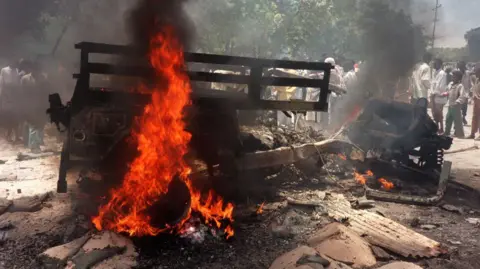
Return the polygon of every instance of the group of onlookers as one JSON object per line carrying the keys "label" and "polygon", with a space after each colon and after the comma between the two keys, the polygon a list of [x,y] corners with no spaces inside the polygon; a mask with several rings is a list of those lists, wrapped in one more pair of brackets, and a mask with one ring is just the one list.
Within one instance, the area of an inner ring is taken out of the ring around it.
{"label": "group of onlookers", "polygon": [[11,60],[7,65],[0,70],[0,126],[5,132],[4,134],[8,141],[17,142],[23,141],[24,145],[34,152],[40,151],[40,146],[43,145],[43,131],[47,117],[45,112],[48,101],[48,89],[46,75],[42,73],[38,64],[32,61],[20,60]]}
{"label": "group of onlookers", "polygon": [[[441,59],[437,58],[432,60],[433,57],[427,53],[424,57],[422,62],[416,65],[411,78],[411,100],[413,104],[420,98],[426,98],[429,100],[434,121],[438,124],[440,133],[451,136],[452,124],[454,128],[454,136],[461,138],[465,138],[464,125],[468,124],[467,116],[469,101],[473,102],[473,116],[471,120],[472,130],[468,138],[474,139],[480,128],[480,65],[468,65],[463,61],[458,62],[455,69],[449,67],[445,67]],[[444,107],[447,107],[446,117],[444,119]]]}

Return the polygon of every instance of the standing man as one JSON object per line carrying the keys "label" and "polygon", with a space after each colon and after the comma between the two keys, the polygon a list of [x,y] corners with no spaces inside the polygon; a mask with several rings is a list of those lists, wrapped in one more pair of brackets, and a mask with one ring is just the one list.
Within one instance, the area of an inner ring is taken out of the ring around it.
{"label": "standing man", "polygon": [[461,61],[457,63],[457,70],[458,70],[463,73],[462,74],[462,78],[461,82],[467,95],[467,101],[463,104],[462,109],[462,120],[464,125],[467,125],[468,123],[466,119],[467,112],[468,108],[468,97],[471,96],[472,78],[471,73],[472,72],[467,69],[466,61]]}
{"label": "standing man", "polygon": [[41,73],[39,66],[36,64],[32,64],[31,68],[31,72],[25,75],[21,79],[21,84],[24,91],[29,97],[25,104],[26,118],[28,132],[26,132],[26,143],[31,151],[35,153],[40,152],[40,147],[43,143],[43,132],[46,121],[46,118],[43,112],[47,106],[44,101],[46,96],[46,78],[45,74]]}
{"label": "standing man", "polygon": [[351,91],[354,89],[355,85],[357,82],[357,75],[355,69],[355,65],[354,61],[347,61],[347,63],[345,65],[347,72],[343,77],[345,85],[347,92]]}
{"label": "standing man", "polygon": [[[339,107],[339,103],[341,99],[340,95],[332,91],[329,97],[328,118],[328,124],[333,125],[338,122],[337,111]],[[335,67],[331,70],[330,79],[330,84],[339,88],[344,89],[345,85],[341,72],[342,72],[336,64],[335,60],[330,57],[325,59],[325,63],[328,63]]]}
{"label": "standing man", "polygon": [[19,67],[20,63],[12,60],[9,65],[5,67],[0,70],[0,106],[1,116],[5,119],[4,123],[7,130],[6,134],[7,140],[11,140],[13,135],[15,137],[14,140],[17,141],[19,137],[17,130],[17,126],[18,122],[17,117],[18,110],[16,106],[16,102],[19,101],[17,97],[19,93],[20,73]]}
{"label": "standing man", "polygon": [[432,113],[434,121],[439,125],[439,132],[442,133],[444,132],[443,119],[443,109],[448,100],[446,95],[447,91],[447,76],[446,72],[442,69],[443,65],[443,61],[438,58],[434,60],[433,68],[434,67],[433,79],[431,85],[431,93]]}
{"label": "standing man", "polygon": [[473,107],[472,128],[471,135],[468,137],[471,139],[475,139],[475,137],[476,133],[480,131],[480,65],[476,65],[474,69],[474,73],[475,77],[474,79],[474,83],[472,87]]}
{"label": "standing man", "polygon": [[417,100],[421,98],[428,98],[428,92],[431,87],[431,83],[432,71],[429,64],[432,60],[432,56],[430,53],[426,53],[423,58],[423,62],[418,64],[413,73],[412,80],[413,85],[412,86],[412,92],[411,103],[416,105]]}
{"label": "standing man", "polygon": [[455,130],[455,136],[459,138],[464,138],[464,133],[462,121],[462,107],[466,100],[467,99],[462,82],[463,72],[456,70],[452,72],[453,80],[448,87],[448,101],[447,103],[448,107],[448,111],[446,117],[445,135],[449,136],[451,131],[452,125],[453,123]]}

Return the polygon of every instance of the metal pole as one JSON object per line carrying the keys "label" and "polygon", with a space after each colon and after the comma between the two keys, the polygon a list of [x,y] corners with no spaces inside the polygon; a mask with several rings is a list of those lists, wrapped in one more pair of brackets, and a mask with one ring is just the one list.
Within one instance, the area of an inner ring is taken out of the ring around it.
{"label": "metal pole", "polygon": [[433,30],[432,37],[432,53],[433,51],[435,46],[435,42],[436,26],[438,19],[438,9],[442,6],[439,4],[439,0],[436,0],[436,4],[434,9],[435,13],[434,20]]}

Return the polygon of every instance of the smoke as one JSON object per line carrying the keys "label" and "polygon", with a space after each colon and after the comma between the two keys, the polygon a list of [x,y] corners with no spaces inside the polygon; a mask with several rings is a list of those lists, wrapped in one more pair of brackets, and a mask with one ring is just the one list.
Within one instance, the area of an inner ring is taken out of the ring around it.
{"label": "smoke", "polygon": [[185,12],[184,5],[188,0],[139,0],[132,10],[130,10],[127,22],[128,22],[128,31],[130,35],[130,43],[142,50],[148,49],[150,38],[160,31],[166,26],[173,27],[178,39],[186,50],[188,50],[192,43],[195,31],[194,32],[195,26]]}
{"label": "smoke", "polygon": [[425,26],[414,22],[411,11],[416,9],[416,1],[404,0],[387,1],[379,0],[363,0],[360,7],[361,14],[358,24],[362,33],[362,51],[365,58],[358,76],[358,84],[354,91],[350,91],[345,99],[346,117],[352,113],[348,108],[353,109],[357,106],[362,106],[367,99],[374,97],[388,99],[394,99],[397,83],[401,80],[409,77],[416,63],[421,59],[426,47],[426,39],[424,35]]}

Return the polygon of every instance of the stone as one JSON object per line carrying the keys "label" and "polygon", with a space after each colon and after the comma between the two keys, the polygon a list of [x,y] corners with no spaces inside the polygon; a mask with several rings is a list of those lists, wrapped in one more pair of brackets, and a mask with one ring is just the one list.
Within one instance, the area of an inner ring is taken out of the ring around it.
{"label": "stone", "polygon": [[336,261],[351,265],[354,268],[370,267],[376,264],[376,259],[368,243],[366,242],[358,235],[345,226],[339,223],[331,223],[318,232],[307,241],[308,245],[313,248],[319,253]]}
{"label": "stone", "polygon": [[372,244],[371,248],[374,254],[374,255],[377,259],[378,260],[386,261],[387,260],[391,260],[392,258],[393,257],[382,248],[377,246],[373,246]]}
{"label": "stone", "polygon": [[57,264],[61,264],[66,262],[70,258],[74,256],[79,250],[90,238],[90,233],[83,236],[66,244],[58,246],[48,249],[39,255],[40,260],[43,262],[44,266],[54,268]]}
{"label": "stone", "polygon": [[307,265],[302,265],[298,266],[297,263],[301,258],[307,255],[311,255],[315,256],[319,253],[314,249],[310,247],[306,246],[299,246],[299,247],[289,252],[284,254],[276,259],[269,268],[272,269],[311,269],[311,267]]}
{"label": "stone", "polygon": [[425,225],[421,225],[420,227],[425,230],[432,230],[437,228],[437,227],[436,225],[424,224]]}
{"label": "stone", "polygon": [[464,213],[464,210],[462,208],[448,204],[445,204],[441,206],[441,208],[447,211],[455,213],[462,214]]}
{"label": "stone", "polygon": [[467,218],[466,221],[471,224],[476,225],[480,225],[480,218]]}
{"label": "stone", "polygon": [[0,198],[0,215],[7,211],[12,204],[12,201],[2,198]]}
{"label": "stone", "polygon": [[423,268],[419,266],[412,263],[404,262],[394,262],[387,265],[383,266],[377,269],[423,269]]}

